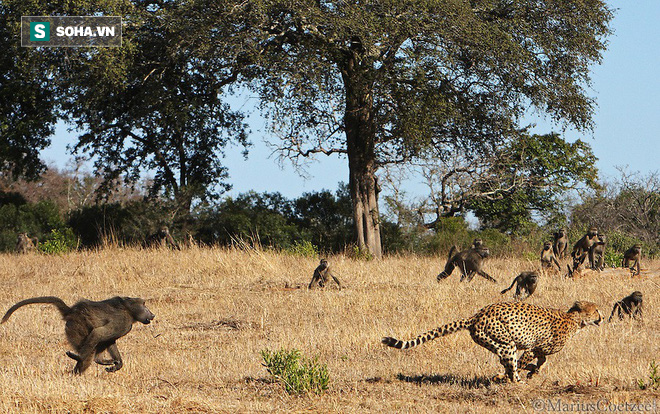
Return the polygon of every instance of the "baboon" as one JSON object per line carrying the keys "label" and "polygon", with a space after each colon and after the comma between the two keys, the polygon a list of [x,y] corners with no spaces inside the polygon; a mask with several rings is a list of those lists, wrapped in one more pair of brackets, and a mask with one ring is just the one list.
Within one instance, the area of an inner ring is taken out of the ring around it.
{"label": "baboon", "polygon": [[513,281],[511,285],[507,288],[501,291],[501,294],[504,294],[512,288],[517,282],[516,291],[514,297],[517,299],[522,300],[524,299],[521,295],[523,291],[527,292],[525,298],[529,297],[535,292],[538,282],[539,276],[537,272],[531,271],[527,271],[519,274]]}
{"label": "baboon", "polygon": [[[15,310],[23,306],[36,303],[52,304],[58,309],[66,322],[65,327],[65,333],[68,341],[76,352],[67,351],[66,355],[77,361],[73,373],[82,374],[90,365],[93,359],[98,365],[110,365],[105,371],[112,372],[122,369],[123,363],[116,344],[117,339],[127,334],[132,328],[133,323],[138,322],[148,324],[156,317],[146,306],[142,298],[115,297],[101,301],[92,301],[83,299],[70,308],[59,297],[47,296],[22,300],[11,307],[4,316],[1,323],[5,323]],[[111,359],[102,359],[101,354],[108,350]]]}
{"label": "baboon", "polygon": [[592,227],[581,239],[576,242],[573,248],[571,255],[574,261],[579,260],[581,264],[589,253],[592,246],[597,242],[598,238],[598,231],[596,227]]}
{"label": "baboon", "polygon": [[638,291],[634,291],[630,295],[615,303],[611,314],[608,320],[609,323],[617,312],[619,320],[621,320],[626,316],[636,320],[639,316],[640,321],[642,318],[643,297],[642,293]]}
{"label": "baboon", "polygon": [[162,226],[157,232],[149,236],[146,241],[145,245],[148,247],[168,247],[168,246],[177,250],[180,250],[180,246],[178,244],[171,235],[168,226]]}
{"label": "baboon", "polygon": [[541,264],[541,268],[544,270],[552,269],[554,263],[557,267],[561,273],[561,268],[553,252],[553,244],[549,241],[544,242],[544,243],[540,258]]}
{"label": "baboon", "polygon": [[28,237],[27,233],[19,233],[17,237],[16,252],[20,254],[24,254],[35,250],[38,245],[38,238],[34,237],[32,238]]}
{"label": "baboon", "polygon": [[475,238],[471,246],[472,249],[475,249],[484,248],[483,241],[481,238]]}
{"label": "baboon", "polygon": [[328,283],[331,277],[336,283],[340,291],[341,290],[341,286],[340,282],[337,277],[334,276],[326,259],[322,259],[317,267],[314,271],[312,279],[307,289],[313,289],[317,287],[322,288]]}
{"label": "baboon", "polygon": [[553,248],[553,252],[556,258],[560,259],[564,257],[566,253],[568,244],[568,240],[567,231],[563,228],[553,234],[554,238]]}
{"label": "baboon", "polygon": [[482,263],[485,258],[489,256],[489,250],[487,247],[473,248],[460,252],[456,246],[452,246],[449,253],[447,262],[443,271],[437,276],[437,280],[439,281],[450,276],[456,266],[461,270],[461,281],[467,280],[468,282],[471,281],[475,274],[477,274],[493,282],[497,282],[498,281],[482,270]]}
{"label": "baboon", "polygon": [[589,254],[590,268],[593,270],[603,271],[604,267],[604,253],[606,245],[607,240],[605,235],[598,234],[597,240],[591,247]]}
{"label": "baboon", "polygon": [[[623,258],[622,263],[622,267],[627,268],[633,271],[633,275],[639,275],[641,272],[640,266],[641,252],[641,244],[635,244],[625,252]],[[632,260],[632,266],[628,266]],[[635,266],[636,268],[636,273],[635,270]]]}

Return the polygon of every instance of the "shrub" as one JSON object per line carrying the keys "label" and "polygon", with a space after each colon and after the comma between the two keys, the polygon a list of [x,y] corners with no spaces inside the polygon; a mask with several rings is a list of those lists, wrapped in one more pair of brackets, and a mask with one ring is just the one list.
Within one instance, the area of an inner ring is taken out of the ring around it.
{"label": "shrub", "polygon": [[42,252],[48,254],[60,254],[69,252],[77,247],[77,239],[71,228],[66,228],[62,230],[53,229],[47,239],[39,244],[38,249]]}
{"label": "shrub", "polygon": [[658,366],[653,359],[649,365],[649,380],[648,384],[644,379],[638,379],[638,387],[642,390],[651,389],[656,390],[660,389],[660,371]]}
{"label": "shrub", "polygon": [[319,249],[309,241],[305,240],[303,241],[295,241],[292,247],[285,250],[291,254],[296,256],[307,257],[318,257],[319,253]]}
{"label": "shrub", "polygon": [[302,356],[300,351],[296,349],[290,350],[281,349],[277,351],[271,351],[267,349],[260,352],[263,359],[263,364],[276,381],[280,382],[284,387],[287,393],[292,394],[300,394],[309,392],[313,392],[319,394],[328,389],[329,377],[327,366],[318,362],[317,358],[311,359]]}

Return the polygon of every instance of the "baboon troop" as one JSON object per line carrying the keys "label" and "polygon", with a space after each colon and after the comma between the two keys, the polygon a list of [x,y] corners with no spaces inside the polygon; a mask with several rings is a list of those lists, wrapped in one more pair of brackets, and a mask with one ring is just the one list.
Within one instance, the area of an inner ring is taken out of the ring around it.
{"label": "baboon troop", "polygon": [[541,265],[542,270],[548,270],[553,269],[553,263],[557,268],[561,272],[561,268],[559,263],[555,256],[552,243],[549,241],[545,241],[543,247],[540,257]]}
{"label": "baboon troop", "polygon": [[322,259],[317,267],[314,271],[313,276],[309,285],[307,289],[313,289],[317,287],[324,288],[331,278],[334,280],[340,291],[341,289],[341,284],[337,277],[334,276],[326,259]]}
{"label": "baboon troop", "polygon": [[553,234],[554,239],[553,248],[553,252],[556,258],[560,259],[565,257],[568,246],[568,242],[569,243],[566,229],[562,228]]}
{"label": "baboon troop", "polygon": [[[91,365],[92,359],[99,365],[110,365],[105,371],[112,372],[122,369],[123,363],[115,341],[131,331],[133,323],[138,322],[148,324],[156,317],[146,306],[142,298],[116,297],[101,301],[81,300],[70,308],[59,297],[47,296],[22,300],[11,307],[4,316],[1,323],[5,323],[15,310],[23,306],[31,304],[53,304],[59,311],[66,322],[65,327],[65,333],[68,341],[76,352],[67,351],[67,356],[77,361],[73,372],[80,375]],[[101,359],[102,355],[106,350],[109,355],[110,359]]]}
{"label": "baboon troop", "polygon": [[592,246],[589,253],[590,267],[592,270],[596,270],[601,271],[604,269],[604,254],[607,240],[605,235],[598,234],[597,240]]}
{"label": "baboon troop", "polygon": [[[640,265],[641,253],[641,244],[635,244],[625,252],[622,261],[622,267],[629,268],[632,272],[633,276],[641,273]],[[632,266],[630,266],[630,262],[632,262]]]}
{"label": "baboon troop", "polygon": [[146,241],[145,245],[152,248],[169,247],[180,251],[180,246],[174,239],[171,235],[168,226],[162,226],[157,232],[149,236]]}
{"label": "baboon troop", "polygon": [[27,233],[19,233],[17,237],[16,252],[20,254],[24,254],[33,251],[37,248],[38,244],[38,238],[34,237],[32,238],[28,237]]}
{"label": "baboon troop", "polygon": [[[514,296],[517,300],[522,300],[530,296],[534,293],[536,289],[538,284],[538,280],[539,276],[537,272],[531,271],[527,271],[519,274],[513,281],[511,285],[507,288],[501,291],[501,294],[504,294],[508,291],[512,289],[515,284],[517,284],[516,289]],[[521,297],[523,292],[526,293],[525,297]]]}
{"label": "baboon troop", "polygon": [[620,321],[626,316],[633,319],[642,319],[643,296],[640,291],[635,291],[621,300],[615,303],[611,314],[608,320],[610,323],[616,312]]}
{"label": "baboon troop", "polygon": [[481,244],[476,248],[478,238],[471,248],[465,251],[460,252],[455,245],[450,250],[445,268],[437,277],[438,281],[449,277],[456,266],[461,270],[461,281],[471,281],[476,273],[493,282],[498,282],[482,269],[484,259],[489,256],[489,249]]}

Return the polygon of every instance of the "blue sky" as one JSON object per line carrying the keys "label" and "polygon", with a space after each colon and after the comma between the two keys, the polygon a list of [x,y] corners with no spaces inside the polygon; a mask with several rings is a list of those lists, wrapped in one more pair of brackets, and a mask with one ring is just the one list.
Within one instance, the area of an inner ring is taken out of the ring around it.
{"label": "blue sky", "polygon": [[[614,33],[609,39],[609,45],[601,65],[594,66],[592,73],[593,84],[589,94],[596,99],[598,106],[594,118],[596,127],[593,133],[583,134],[571,130],[563,132],[568,141],[581,139],[589,143],[598,159],[597,165],[603,178],[611,179],[619,176],[616,167],[627,167],[629,171],[638,171],[644,174],[660,170],[658,159],[660,153],[660,42],[660,1],[656,0],[610,1],[616,11],[612,26]],[[290,198],[296,197],[305,192],[327,189],[335,190],[340,182],[348,182],[348,166],[345,158],[322,156],[310,161],[306,169],[306,178],[301,177],[289,163],[279,165],[275,156],[271,155],[272,150],[263,142],[269,138],[258,114],[250,118],[252,147],[247,160],[242,159],[241,148],[229,148],[224,163],[229,169],[230,176],[229,181],[233,186],[232,195],[251,190],[272,192],[277,191]],[[63,167],[71,157],[66,151],[66,145],[74,141],[74,133],[69,133],[64,125],[59,125],[50,147],[43,152],[42,158]],[[561,130],[542,119],[530,121],[538,123],[535,132],[542,133]],[[251,106],[255,99],[248,96],[241,96],[236,98],[239,104]],[[411,187],[417,187],[414,178]]]}

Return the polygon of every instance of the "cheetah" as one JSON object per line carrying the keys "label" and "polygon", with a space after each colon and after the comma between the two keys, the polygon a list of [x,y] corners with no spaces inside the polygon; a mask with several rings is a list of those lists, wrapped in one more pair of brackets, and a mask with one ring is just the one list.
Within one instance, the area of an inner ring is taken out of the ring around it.
{"label": "cheetah", "polygon": [[[529,371],[527,377],[530,378],[537,373],[546,360],[546,356],[560,351],[571,336],[579,329],[588,325],[599,325],[604,318],[593,302],[578,301],[566,312],[561,310],[545,308],[522,302],[506,302],[492,304],[482,309],[470,318],[459,320],[427,332],[412,340],[403,341],[387,336],[381,340],[385,345],[399,349],[408,349],[442,336],[448,335],[466,328],[474,341],[497,355],[505,369],[505,374],[496,376],[500,379],[505,379],[505,375],[513,382],[521,381],[517,370],[522,369]],[[530,363],[534,358],[538,359],[536,365]],[[524,350],[518,359],[517,350]]]}

